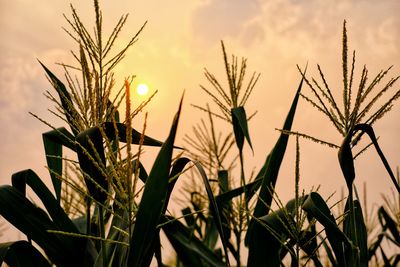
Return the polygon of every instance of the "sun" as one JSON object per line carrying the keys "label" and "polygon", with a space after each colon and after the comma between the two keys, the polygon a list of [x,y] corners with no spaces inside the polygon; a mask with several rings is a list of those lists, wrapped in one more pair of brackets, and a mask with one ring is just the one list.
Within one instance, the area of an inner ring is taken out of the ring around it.
{"label": "sun", "polygon": [[146,84],[142,83],[140,84],[136,87],[136,91],[139,95],[143,96],[147,94],[149,90],[148,86]]}

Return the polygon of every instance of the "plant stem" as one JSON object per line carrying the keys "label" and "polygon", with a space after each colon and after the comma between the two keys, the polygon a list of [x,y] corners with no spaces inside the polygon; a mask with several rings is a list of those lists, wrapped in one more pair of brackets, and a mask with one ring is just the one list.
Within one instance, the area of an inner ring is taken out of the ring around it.
{"label": "plant stem", "polygon": [[99,210],[99,225],[100,229],[101,245],[101,249],[100,249],[102,253],[103,267],[107,267],[106,247],[105,238],[105,229],[104,220],[104,216],[103,211],[104,213],[103,207],[100,205],[98,206]]}
{"label": "plant stem", "polygon": [[91,200],[88,198],[86,198],[86,210],[87,208],[86,213],[86,233],[89,237],[91,234],[91,209],[90,211],[91,205]]}
{"label": "plant stem", "polygon": [[236,253],[237,257],[236,256],[237,266],[240,267],[241,265],[240,254],[241,248],[240,250],[241,244],[241,235],[242,229],[238,229],[240,230],[235,233],[236,237],[236,241],[237,249]]}
{"label": "plant stem", "polygon": [[[350,258],[350,266],[359,266],[360,264],[359,251],[358,247],[357,230],[355,220],[355,212],[353,200],[353,188],[351,185],[348,189],[349,193],[349,203],[350,215],[351,239],[353,243],[353,247],[351,248],[352,252],[352,254]],[[354,255],[354,246],[357,246],[356,255]]]}

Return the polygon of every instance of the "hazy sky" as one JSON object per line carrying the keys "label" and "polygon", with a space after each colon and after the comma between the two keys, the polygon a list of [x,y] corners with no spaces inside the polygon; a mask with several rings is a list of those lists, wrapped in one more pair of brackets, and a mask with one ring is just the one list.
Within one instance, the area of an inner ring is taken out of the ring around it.
{"label": "hazy sky", "polygon": [[[226,81],[219,40],[224,40],[228,53],[248,58],[248,73],[256,71],[261,73],[261,78],[245,109],[250,113],[257,110],[258,114],[250,123],[250,131],[254,147],[254,156],[247,150],[247,172],[258,171],[279,135],[274,129],[281,127],[300,79],[296,64],[303,66],[309,63],[309,75],[317,76],[317,62],[321,65],[329,82],[340,98],[341,82],[341,35],[343,19],[347,20],[350,51],[356,49],[356,83],[365,63],[369,69],[370,79],[382,69],[395,65],[389,77],[400,75],[400,1],[394,0],[375,1],[371,0],[328,0],[322,1],[268,0],[139,1],[116,0],[102,1],[105,34],[109,33],[122,12],[131,14],[117,45],[121,48],[147,19],[148,24],[137,42],[117,70],[118,83],[122,84],[124,77],[135,74],[138,81],[149,83],[151,90],[159,89],[159,93],[148,107],[149,116],[147,133],[161,140],[165,139],[181,95],[186,90],[182,121],[180,125],[177,143],[181,144],[184,133],[191,133],[191,127],[205,115],[190,106],[191,102],[203,106],[211,100],[199,89],[199,84],[208,85],[203,74],[204,67],[216,74],[220,81]],[[45,159],[40,135],[49,128],[27,114],[29,110],[58,126],[62,125],[46,110],[53,105],[41,94],[51,88],[36,59],[39,59],[61,77],[62,71],[54,62],[71,62],[70,50],[76,50],[76,44],[62,31],[61,26],[67,26],[62,14],[70,15],[69,2],[74,5],[85,22],[90,26],[94,17],[92,1],[0,0],[0,126],[0,184],[10,183],[11,173],[30,167],[46,180]],[[313,185],[320,185],[324,197],[346,186],[338,165],[337,151],[301,139],[301,186],[307,190]],[[368,182],[368,197],[370,202],[381,202],[380,193],[390,193],[392,186],[375,153],[372,149],[356,161],[357,185]],[[400,164],[400,106],[396,105],[389,115],[376,124],[375,130],[383,150],[393,169]],[[304,101],[300,101],[293,129],[339,144],[341,139],[326,119]],[[278,194],[287,200],[293,196],[294,172],[294,143],[292,139],[289,145],[278,183]],[[228,129],[226,123],[220,121],[221,129]],[[309,94],[308,88],[304,87],[303,91]],[[138,129],[143,128],[138,120]]]}

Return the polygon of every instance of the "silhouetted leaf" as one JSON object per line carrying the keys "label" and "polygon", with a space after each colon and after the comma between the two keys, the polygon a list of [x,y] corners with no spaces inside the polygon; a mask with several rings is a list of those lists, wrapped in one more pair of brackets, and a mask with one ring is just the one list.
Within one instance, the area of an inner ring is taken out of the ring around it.
{"label": "silhouetted leaf", "polygon": [[9,267],[10,266],[32,267],[41,266],[45,267],[47,266],[51,266],[49,262],[46,259],[33,245],[26,241],[17,241],[15,242],[0,243],[0,266],[3,266],[3,262],[7,263]]}
{"label": "silhouetted leaf", "polygon": [[244,143],[245,138],[246,139],[252,150],[252,146],[249,133],[247,119],[246,113],[244,107],[241,106],[236,108],[231,109],[232,123],[236,141],[236,143],[240,151],[242,151]]}
{"label": "silhouetted leaf", "polygon": [[168,137],[164,143],[156,159],[149,175],[146,181],[142,197],[136,216],[136,220],[131,239],[128,260],[128,266],[146,266],[150,263],[151,259],[142,255],[151,255],[153,247],[153,239],[157,237],[158,232],[157,225],[159,224],[161,216],[163,212],[168,192],[169,178],[174,141],[176,134],[182,103],[182,98],[181,100],[178,111],[175,117]]}
{"label": "silhouetted leaf", "polygon": [[108,184],[105,166],[106,165],[105,154],[103,144],[103,138],[100,129],[97,127],[92,127],[78,134],[76,138],[77,143],[76,148],[80,167],[84,174],[84,179],[89,193],[94,199],[100,203],[105,203],[107,198]]}
{"label": "silhouetted leaf", "polygon": [[227,248],[227,244],[228,242],[225,237],[222,225],[221,218],[217,203],[216,202],[210,185],[206,174],[203,168],[199,162],[195,162],[195,166],[196,166],[203,180],[209,200],[211,213],[212,213],[215,224],[219,233],[226,257],[226,261],[228,265],[229,266],[230,266]]}
{"label": "silhouetted leaf", "polygon": [[302,207],[306,212],[324,226],[327,237],[334,252],[339,266],[345,266],[347,260],[344,256],[344,250],[351,249],[351,243],[347,237],[339,228],[336,223],[335,219],[326,203],[318,193],[312,192],[307,198],[304,203]]}
{"label": "silhouetted leaf", "polygon": [[61,196],[61,188],[62,182],[60,178],[62,175],[62,154],[62,146],[65,146],[74,150],[75,150],[74,142],[75,138],[63,127],[42,134],[42,136],[45,152],[47,164],[52,181],[53,186],[55,191],[57,200],[60,202]]}
{"label": "silhouetted leaf", "polygon": [[[248,230],[245,239],[245,244],[249,246],[249,258],[252,253],[252,250],[257,250],[257,244],[252,245],[250,244],[252,240],[255,241],[258,237],[258,233],[253,228],[256,223],[255,219],[268,214],[270,205],[271,205],[273,193],[278,176],[280,166],[284,156],[288,140],[288,135],[284,134],[281,134],[273,149],[267,157],[265,163],[256,177],[255,181],[260,181],[260,183],[256,183],[247,194],[246,198],[250,199],[257,189],[261,186],[258,199],[253,213],[253,217],[249,223]],[[296,109],[301,88],[304,80],[302,79],[297,90],[284,124],[283,129],[290,131],[293,122]],[[257,229],[262,229],[258,227]]]}
{"label": "silhouetted leaf", "polygon": [[358,247],[359,252],[360,266],[368,266],[368,247],[367,243],[368,239],[366,225],[365,227],[364,219],[361,206],[358,200],[354,200],[353,204],[355,215],[355,233],[352,233],[351,224],[350,219],[352,218],[348,215],[350,211],[349,199],[348,199],[345,206],[345,214],[347,214],[343,223],[343,231],[347,237],[351,237],[351,242]]}
{"label": "silhouetted leaf", "polygon": [[25,234],[43,249],[53,264],[64,266],[84,266],[84,263],[93,264],[94,258],[93,254],[89,255],[85,253],[90,250],[85,246],[90,242],[85,239],[80,239],[66,235],[59,235],[47,232],[49,230],[64,231],[64,229],[60,228],[52,221],[44,211],[33,204],[21,194],[21,192],[14,187],[8,185],[0,186],[0,214],[9,222],[19,230]]}
{"label": "silhouetted leaf", "polygon": [[46,73],[49,77],[55,90],[56,90],[59,96],[61,103],[63,109],[66,116],[66,118],[72,131],[75,136],[79,134],[78,130],[75,126],[77,122],[81,121],[82,119],[79,114],[75,108],[71,97],[65,86],[47,67],[39,61],[39,62],[44,69]]}
{"label": "silhouetted leaf", "polygon": [[177,254],[179,258],[179,260],[183,262],[184,266],[202,267],[204,266],[203,262],[207,263],[206,266],[212,266],[219,267],[226,266],[216,254],[206,246],[187,228],[180,222],[178,220],[174,220],[174,218],[168,217],[169,221],[167,224],[167,219],[164,219],[164,223],[162,227],[167,237]]}

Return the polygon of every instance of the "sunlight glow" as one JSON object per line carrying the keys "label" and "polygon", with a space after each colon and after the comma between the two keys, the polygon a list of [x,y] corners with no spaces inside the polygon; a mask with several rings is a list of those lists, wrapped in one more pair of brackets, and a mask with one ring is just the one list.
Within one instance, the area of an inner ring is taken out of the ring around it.
{"label": "sunlight glow", "polygon": [[146,84],[142,83],[143,84],[139,84],[136,89],[136,90],[138,94],[143,96],[147,94],[149,90],[148,86]]}

